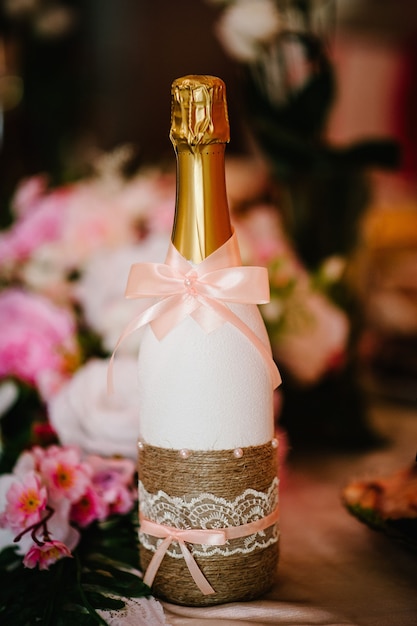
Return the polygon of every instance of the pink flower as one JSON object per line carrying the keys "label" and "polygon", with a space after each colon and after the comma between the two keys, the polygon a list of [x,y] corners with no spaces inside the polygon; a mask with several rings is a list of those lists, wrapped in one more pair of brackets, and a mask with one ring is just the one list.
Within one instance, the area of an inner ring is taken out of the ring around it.
{"label": "pink flower", "polygon": [[87,460],[94,472],[92,479],[94,487],[108,506],[108,514],[124,514],[131,510],[136,499],[136,495],[133,489],[133,483],[135,471],[135,466],[133,462],[128,459],[106,459],[96,456],[91,456]]}
{"label": "pink flower", "polygon": [[18,458],[15,465],[13,469],[13,473],[18,477],[22,478],[29,472],[35,472],[39,475],[40,466],[41,460],[45,457],[47,453],[46,449],[42,448],[39,446],[34,446],[29,450],[23,451]]}
{"label": "pink flower", "polygon": [[267,204],[256,204],[247,212],[242,215],[236,215],[234,221],[234,225],[238,238],[242,256],[245,263],[254,264],[267,265],[274,259],[283,257],[295,263],[294,255],[283,227],[282,221],[274,206]]}
{"label": "pink flower", "polygon": [[107,459],[97,456],[90,456],[85,460],[92,472],[92,481],[90,486],[79,500],[73,504],[70,516],[72,521],[76,522],[79,526],[84,527],[96,520],[101,520],[112,514],[124,514],[131,510],[137,497],[133,489],[133,482],[135,471],[135,466],[133,462],[127,459]]}
{"label": "pink flower", "polygon": [[114,490],[112,499],[110,503],[109,514],[118,514],[122,515],[127,513],[132,510],[136,497],[131,489],[119,485],[117,490]]}
{"label": "pink flower", "polygon": [[39,175],[28,178],[22,180],[19,184],[12,200],[12,204],[14,213],[17,217],[22,217],[38,206],[39,201],[45,193],[47,186],[47,176]]}
{"label": "pink flower", "polygon": [[[37,563],[49,565],[49,558],[55,558],[52,548],[50,554],[41,544],[53,544],[57,547],[61,541],[68,550],[73,550],[79,542],[80,534],[74,523],[81,529],[98,520],[103,520],[111,514],[123,514],[128,512],[137,498],[134,481],[135,473],[135,462],[125,459],[108,459],[97,456],[91,456],[82,461],[78,448],[52,445],[47,448],[36,446],[20,455],[11,474],[2,476],[0,483],[0,545],[18,544],[19,552],[23,554],[30,550],[27,559],[28,567],[32,567]],[[37,549],[33,542],[43,549]]]}
{"label": "pink flower", "polygon": [[[124,298],[125,283],[120,278],[128,275],[131,265],[135,263],[152,262],[163,262],[169,242],[169,235],[149,234],[144,241],[130,245],[119,246],[113,250],[106,249],[92,257],[85,267],[77,287],[76,293],[84,314],[85,319],[89,327],[102,337],[103,346],[107,352],[112,352],[122,331],[129,321],[154,302],[151,298],[145,299],[141,302]],[[127,353],[137,355],[139,337],[137,336],[130,341],[122,343],[119,353]]]}
{"label": "pink flower", "polygon": [[40,470],[52,501],[64,498],[73,503],[80,499],[84,494],[90,484],[90,479],[91,471],[87,464],[81,462],[79,452],[74,448],[61,448],[57,446],[52,446],[48,449],[46,457],[40,463]]}
{"label": "pink flower", "polygon": [[154,210],[150,213],[149,220],[149,229],[151,233],[162,233],[168,235],[170,233],[174,216],[175,202],[175,196],[173,193],[171,198],[170,196],[155,206]]}
{"label": "pink flower", "polygon": [[114,248],[121,244],[132,243],[136,238],[133,220],[131,216],[127,214],[120,202],[119,194],[112,192],[105,186],[101,186],[96,182],[88,182],[74,186],[70,203],[66,211],[64,232],[60,242],[60,253],[65,260],[65,265],[69,268],[79,268],[98,251]]}
{"label": "pink flower", "polygon": [[34,451],[34,447],[32,450],[24,450],[19,456],[17,460],[13,469],[13,474],[22,479],[23,479],[28,472],[37,472],[38,469],[38,465]]}
{"label": "pink flower", "polygon": [[83,528],[87,526],[96,520],[102,520],[106,518],[109,512],[107,504],[99,494],[93,487],[89,486],[81,498],[76,502],[72,506],[70,514],[71,521],[75,522],[79,526]]}
{"label": "pink flower", "polygon": [[23,560],[23,564],[28,568],[35,568],[37,564],[40,570],[46,570],[54,563],[60,559],[66,557],[72,557],[71,552],[65,544],[59,541],[53,540],[46,542],[42,545],[33,545],[26,554]]}
{"label": "pink flower", "polygon": [[49,422],[37,421],[39,422],[34,422],[32,429],[33,433],[33,439],[41,446],[45,446],[55,444],[57,441],[57,436],[52,426]]}
{"label": "pink flower", "polygon": [[80,540],[80,530],[97,520],[103,520],[111,514],[123,514],[128,512],[137,498],[134,482],[135,468],[133,461],[122,459],[108,459],[93,455],[82,461],[80,452],[77,448],[52,445],[47,448],[36,446],[20,455],[11,474],[0,476],[0,548],[6,545],[16,545],[20,554],[25,555],[24,564],[28,567],[39,565],[39,569],[47,569],[49,565],[64,556],[70,556],[70,551],[74,550]]}
{"label": "pink flower", "polygon": [[33,472],[28,472],[21,481],[16,480],[10,487],[6,495],[7,505],[2,519],[3,525],[9,526],[14,530],[20,530],[28,527],[40,521],[42,512],[44,511],[47,501],[47,493],[45,487],[42,487],[38,476]]}
{"label": "pink flower", "polygon": [[67,202],[69,191],[63,188],[44,196],[36,196],[32,199],[33,203],[29,210],[24,202],[19,208],[22,217],[3,233],[0,239],[0,265],[8,266],[26,261],[41,245],[58,240],[62,236],[65,213],[63,209]]}
{"label": "pink flower", "polygon": [[278,361],[283,364],[298,382],[305,385],[310,385],[321,379],[327,372],[341,366],[345,354],[349,331],[349,321],[344,311],[336,306],[323,295],[310,289],[297,293],[292,302],[287,303],[287,318],[292,322],[292,327],[287,324],[286,332],[279,336],[272,344],[273,351]]}
{"label": "pink flower", "polygon": [[242,2],[233,2],[228,4],[216,25],[216,33],[227,53],[239,61],[248,62],[255,61],[259,55],[259,51],[264,49],[284,27],[283,19],[276,3],[271,0],[246,0]]}
{"label": "pink flower", "polygon": [[0,293],[0,378],[14,377],[37,387],[43,397],[48,397],[65,378],[67,374],[69,355],[73,358],[77,355],[76,332],[75,321],[72,314],[66,309],[57,306],[42,296],[19,289],[9,288]]}

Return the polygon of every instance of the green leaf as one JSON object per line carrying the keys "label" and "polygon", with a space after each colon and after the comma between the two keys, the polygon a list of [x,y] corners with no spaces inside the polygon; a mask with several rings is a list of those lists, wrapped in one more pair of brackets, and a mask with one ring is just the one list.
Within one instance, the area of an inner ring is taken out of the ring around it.
{"label": "green leaf", "polygon": [[16,554],[17,546],[10,546],[3,549],[0,553],[0,570],[6,570],[10,571],[19,565],[22,559]]}
{"label": "green leaf", "polygon": [[0,423],[2,444],[2,449],[0,457],[0,474],[7,473],[11,471],[18,457],[24,449],[30,445],[32,437],[32,426],[35,421],[45,421],[45,409],[36,390],[18,381],[14,381],[18,387],[18,397],[16,401],[10,409],[2,418]]}
{"label": "green leaf", "polygon": [[86,595],[90,604],[95,608],[112,610],[124,608],[125,604],[122,600],[111,598],[110,597],[94,591],[89,591]]}

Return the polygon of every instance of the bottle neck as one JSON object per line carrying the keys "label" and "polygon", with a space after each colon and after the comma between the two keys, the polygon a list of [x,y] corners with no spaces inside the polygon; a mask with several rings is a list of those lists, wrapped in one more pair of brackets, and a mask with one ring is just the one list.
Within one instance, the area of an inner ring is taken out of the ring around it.
{"label": "bottle neck", "polygon": [[192,262],[199,263],[225,243],[232,236],[232,230],[227,199],[225,179],[225,144],[212,144],[193,147],[182,145],[176,149],[177,165],[177,191],[175,215],[172,236],[172,243],[184,258]]}

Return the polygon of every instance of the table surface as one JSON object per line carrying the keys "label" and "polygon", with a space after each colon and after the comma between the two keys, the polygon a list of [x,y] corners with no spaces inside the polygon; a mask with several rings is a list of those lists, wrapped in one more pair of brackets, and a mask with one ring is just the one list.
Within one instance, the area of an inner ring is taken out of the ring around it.
{"label": "table surface", "polygon": [[172,626],[235,626],[246,624],[261,626],[268,624],[340,626],[417,626],[417,556],[385,536],[370,529],[351,516],[342,506],[340,496],[343,486],[352,479],[385,475],[412,464],[417,450],[417,410],[408,407],[378,403],[370,408],[370,419],[376,429],[388,442],[385,446],[368,452],[336,454],[331,452],[291,457],[283,468],[280,493],[281,503],[281,555],[275,583],[270,593],[258,601],[223,605],[207,608],[192,608],[163,603],[166,622]]}

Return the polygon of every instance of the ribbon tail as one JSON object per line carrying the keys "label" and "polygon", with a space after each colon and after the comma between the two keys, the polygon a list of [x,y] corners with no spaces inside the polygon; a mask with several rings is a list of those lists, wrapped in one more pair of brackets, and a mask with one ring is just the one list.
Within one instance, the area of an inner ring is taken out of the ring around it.
{"label": "ribbon tail", "polygon": [[[158,318],[162,316],[173,308],[176,308],[176,306],[181,299],[181,296],[173,295],[159,300],[150,307],[146,309],[141,313],[126,326],[118,340],[112,355],[110,359],[107,374],[107,386],[108,394],[112,394],[114,390],[113,381],[113,372],[115,355],[121,343],[132,333]],[[169,330],[169,328],[165,328],[165,335]],[[160,338],[164,334],[160,333]]]}
{"label": "ribbon tail", "polygon": [[257,533],[264,530],[268,528],[277,522],[279,518],[279,508],[277,507],[274,511],[265,517],[259,519],[241,526],[232,527],[228,527],[226,531],[227,536],[228,540],[242,537]]}
{"label": "ribbon tail", "polygon": [[211,298],[204,298],[205,304],[222,317],[225,321],[229,322],[233,325],[248,338],[260,353],[269,369],[274,389],[280,385],[282,381],[281,376],[270,352],[256,334],[252,331],[250,327],[231,311],[231,309],[224,304]]}
{"label": "ribbon tail", "polygon": [[168,536],[161,543],[153,556],[148,566],[143,579],[143,582],[150,587],[151,587],[154,581],[156,574],[165,555],[172,541],[172,537]]}
{"label": "ribbon tail", "polygon": [[200,590],[204,595],[210,595],[215,593],[215,590],[211,586],[199,568],[194,558],[189,550],[185,544],[183,540],[178,540],[185,561],[192,577],[194,581]]}

